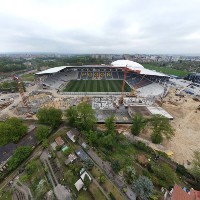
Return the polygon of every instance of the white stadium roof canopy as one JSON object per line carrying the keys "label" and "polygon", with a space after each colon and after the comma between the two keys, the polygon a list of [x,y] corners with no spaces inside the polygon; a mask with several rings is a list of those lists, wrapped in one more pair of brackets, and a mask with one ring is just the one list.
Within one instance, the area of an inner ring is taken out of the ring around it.
{"label": "white stadium roof canopy", "polygon": [[68,67],[69,66],[59,66],[61,67],[56,67],[45,70],[40,72],[36,73],[36,75],[49,74],[55,73],[60,71]]}
{"label": "white stadium roof canopy", "polygon": [[139,63],[128,60],[119,60],[112,62],[111,65],[97,65],[79,66],[63,66],[51,68],[40,72],[36,73],[36,75],[51,74],[58,72],[66,68],[76,68],[95,67],[106,67],[123,68],[127,67],[127,68],[136,72],[139,74],[144,74],[148,75],[161,76],[170,77],[167,75],[159,72],[153,71],[155,70],[150,70],[145,68],[140,64]]}
{"label": "white stadium roof canopy", "polygon": [[115,67],[126,67],[130,69],[131,70],[140,71],[139,74],[153,75],[158,76],[164,76],[168,77],[168,75],[158,72],[157,72],[153,70],[146,69],[140,64],[136,62],[128,60],[118,60],[111,63],[111,65]]}

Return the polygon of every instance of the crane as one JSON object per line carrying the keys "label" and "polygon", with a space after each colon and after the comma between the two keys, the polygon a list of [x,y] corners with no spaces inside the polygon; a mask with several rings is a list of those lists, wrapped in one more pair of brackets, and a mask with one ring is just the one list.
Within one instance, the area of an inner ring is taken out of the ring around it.
{"label": "crane", "polygon": [[[124,95],[124,89],[126,81],[127,73],[129,72],[133,72],[140,73],[140,70],[132,70],[127,67],[127,64],[125,68],[123,66],[122,69],[123,73],[124,71],[124,75],[122,87],[121,96],[119,100],[119,103],[122,104],[123,103]],[[137,88],[135,90],[135,86],[133,90],[133,92],[132,90],[130,97],[131,95],[134,96],[133,93],[134,95]],[[143,75],[142,79],[138,82],[138,86],[139,84],[142,80],[144,77]]]}
{"label": "crane", "polygon": [[10,77],[16,82],[18,91],[19,91],[20,95],[22,99],[22,101],[24,105],[26,108],[27,113],[31,112],[30,111],[30,108],[27,101],[27,97],[25,95],[24,87],[23,82],[21,78],[14,75],[1,72],[0,71],[0,75],[1,75],[5,76]]}
{"label": "crane", "polygon": [[132,97],[136,96],[136,91],[139,85],[144,78],[146,74],[144,74],[137,84],[133,87],[133,89],[130,94],[131,98]]}

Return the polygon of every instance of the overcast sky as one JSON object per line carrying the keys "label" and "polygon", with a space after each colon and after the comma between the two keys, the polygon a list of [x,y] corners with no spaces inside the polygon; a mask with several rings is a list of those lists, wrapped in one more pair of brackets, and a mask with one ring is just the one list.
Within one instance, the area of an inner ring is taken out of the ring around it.
{"label": "overcast sky", "polygon": [[186,54],[200,54],[200,0],[0,0],[0,52],[48,52],[71,53],[159,53]]}

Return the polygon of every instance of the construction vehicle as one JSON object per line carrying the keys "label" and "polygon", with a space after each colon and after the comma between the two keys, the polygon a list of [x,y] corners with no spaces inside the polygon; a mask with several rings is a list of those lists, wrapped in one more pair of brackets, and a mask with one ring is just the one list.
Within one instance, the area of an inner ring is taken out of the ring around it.
{"label": "construction vehicle", "polygon": [[192,84],[190,84],[186,86],[180,90],[175,93],[176,96],[180,96],[184,97],[185,96],[180,93],[183,91],[191,85]]}

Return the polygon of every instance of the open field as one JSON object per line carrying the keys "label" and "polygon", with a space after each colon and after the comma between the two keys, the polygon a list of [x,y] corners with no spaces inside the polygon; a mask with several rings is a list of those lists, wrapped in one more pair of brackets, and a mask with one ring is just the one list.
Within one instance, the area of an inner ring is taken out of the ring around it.
{"label": "open field", "polygon": [[31,81],[31,82],[35,80],[35,78],[33,74],[25,74],[21,76],[22,80],[25,81]]}
{"label": "open field", "polygon": [[[64,90],[66,92],[121,92],[122,85],[123,81],[121,80],[71,80],[67,85]],[[128,84],[126,84],[124,90],[126,92],[130,92],[131,90],[131,89]]]}
{"label": "open field", "polygon": [[161,67],[150,64],[143,64],[144,67],[151,70],[156,70],[154,71],[160,72],[171,75],[183,77],[187,75],[188,74],[190,73],[183,71],[170,68],[165,67]]}

